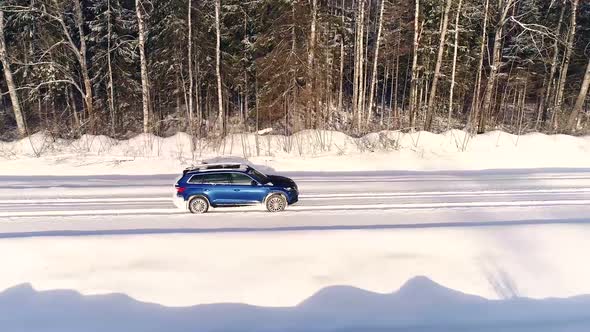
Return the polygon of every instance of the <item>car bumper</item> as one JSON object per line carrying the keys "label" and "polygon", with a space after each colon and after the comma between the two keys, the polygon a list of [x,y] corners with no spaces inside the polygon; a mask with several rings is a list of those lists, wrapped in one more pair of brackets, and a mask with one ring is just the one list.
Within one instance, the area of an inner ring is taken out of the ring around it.
{"label": "car bumper", "polygon": [[173,204],[179,209],[183,210],[187,210],[187,203],[182,196],[178,196],[177,194],[174,194],[172,198]]}
{"label": "car bumper", "polygon": [[288,204],[290,205],[294,204],[298,202],[298,197],[299,195],[297,191],[293,191],[288,194]]}

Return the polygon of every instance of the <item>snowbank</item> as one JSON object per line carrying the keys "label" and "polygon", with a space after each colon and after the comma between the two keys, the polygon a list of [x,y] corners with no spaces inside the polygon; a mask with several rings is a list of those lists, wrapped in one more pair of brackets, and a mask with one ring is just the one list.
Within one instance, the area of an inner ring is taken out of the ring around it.
{"label": "snowbank", "polygon": [[454,130],[439,134],[426,132],[406,133],[387,131],[369,134],[360,138],[353,138],[340,132],[305,130],[290,136],[275,135],[235,134],[216,141],[193,140],[188,134],[181,133],[165,138],[147,134],[142,134],[128,140],[116,140],[103,136],[86,135],[75,141],[52,139],[41,132],[16,142],[0,142],[0,175],[39,174],[134,174],[177,173],[179,169],[199,160],[225,156],[244,158],[255,164],[268,166],[279,171],[351,171],[374,170],[460,170],[520,168],[590,167],[590,137],[577,137],[562,135],[548,135],[536,133],[519,136],[497,131],[470,137],[464,131]]}

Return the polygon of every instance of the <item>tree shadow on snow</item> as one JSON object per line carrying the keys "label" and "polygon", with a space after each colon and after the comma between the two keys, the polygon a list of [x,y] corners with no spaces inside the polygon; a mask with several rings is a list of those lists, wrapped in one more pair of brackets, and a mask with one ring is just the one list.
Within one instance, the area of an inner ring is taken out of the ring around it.
{"label": "tree shadow on snow", "polygon": [[167,307],[156,304],[139,302],[123,294],[85,296],[70,290],[36,291],[27,283],[0,292],[1,330],[11,332],[30,331],[91,332],[96,331],[125,332],[144,331],[165,332],[186,331],[329,332],[379,332],[384,331],[425,332],[449,332],[454,331],[485,332],[587,332],[590,328],[590,295],[561,299],[550,299],[536,300],[524,298],[513,298],[505,300],[490,300],[452,290],[437,284],[425,277],[415,277],[402,286],[398,291],[386,294],[378,294],[352,287],[342,286],[329,287],[321,290],[295,307],[270,308],[251,306],[243,304],[211,304],[188,307]]}

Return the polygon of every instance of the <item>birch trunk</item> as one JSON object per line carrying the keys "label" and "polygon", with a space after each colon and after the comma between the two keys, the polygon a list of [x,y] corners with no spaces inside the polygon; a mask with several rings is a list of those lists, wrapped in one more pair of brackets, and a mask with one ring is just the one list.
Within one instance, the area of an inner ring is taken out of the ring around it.
{"label": "birch trunk", "polygon": [[360,13],[360,0],[357,5],[358,13],[355,19],[355,27],[354,50],[354,54],[353,67],[354,65],[353,74],[353,86],[351,108],[352,106],[352,116],[353,122],[356,121],[357,113],[358,92],[358,88],[359,56],[359,33],[360,25],[359,27]]}
{"label": "birch trunk", "polygon": [[472,106],[471,118],[467,126],[469,131],[475,131],[481,105],[480,101],[481,91],[481,82],[483,66],[484,54],[487,44],[487,28],[488,18],[489,4],[489,0],[486,0],[484,12],[484,19],[482,32],[480,49],[478,67],[476,77],[474,96]]}
{"label": "birch trunk", "polygon": [[312,0],[311,24],[310,29],[310,34],[308,54],[307,65],[308,73],[308,77],[306,81],[307,88],[308,92],[308,103],[310,103],[308,107],[306,116],[308,117],[307,126],[312,126],[312,122],[316,119],[311,118],[317,116],[316,100],[317,96],[315,89],[315,73],[314,69],[315,65],[316,33],[317,17],[317,0]]}
{"label": "birch trunk", "polygon": [[429,99],[427,104],[426,117],[424,127],[425,131],[430,131],[432,127],[433,115],[434,111],[433,109],[436,96],[437,89],[444,52],[447,31],[448,25],[448,20],[450,8],[453,0],[447,0],[447,2],[444,10],[443,19],[441,26],[440,36],[438,49],[437,60],[435,64],[434,75],[431,86]]}
{"label": "birch trunk", "polygon": [[447,126],[447,130],[451,130],[451,124],[453,109],[453,103],[456,71],[457,55],[458,51],[459,29],[459,21],[461,13],[462,1],[463,0],[459,0],[458,6],[457,7],[457,11],[455,19],[455,26],[454,45],[452,66],[451,83],[449,95],[448,115]]}
{"label": "birch trunk", "polygon": [[357,126],[357,130],[360,131],[361,119],[361,106],[364,101],[362,94],[363,66],[364,48],[364,14],[365,0],[358,0],[358,15],[356,23],[355,59],[353,94],[353,118]]}
{"label": "birch trunk", "polygon": [[215,14],[216,36],[216,70],[217,84],[218,106],[218,117],[217,119],[219,128],[221,131],[222,135],[225,134],[225,129],[222,90],[222,80],[220,70],[221,55],[220,46],[220,20],[221,0],[216,0],[215,5]]}
{"label": "birch trunk", "polygon": [[2,64],[5,78],[7,84],[12,105],[12,108],[14,112],[17,125],[17,129],[19,137],[22,138],[26,136],[26,129],[24,117],[22,111],[20,107],[20,103],[16,88],[10,67],[10,63],[8,60],[7,50],[5,42],[4,27],[4,12],[0,9],[0,60]]}
{"label": "birch trunk", "polygon": [[[400,54],[399,49],[400,45],[399,41],[396,48],[396,56],[395,73],[393,74],[395,78],[394,81],[392,78],[392,86],[393,102],[390,106],[393,112],[394,118],[397,124],[398,129],[400,125],[400,116],[398,106],[398,94],[399,86],[398,88],[399,80],[399,64]],[[391,120],[389,124],[391,127]]]}
{"label": "birch trunk", "polygon": [[[370,30],[367,26],[366,33],[363,39],[363,48],[364,52],[362,53],[361,62],[362,69],[360,82],[359,103],[359,116],[358,127],[357,129],[359,133],[362,131],[362,118],[365,113],[366,109],[366,105],[367,79],[369,74],[368,72],[369,68],[367,62],[369,51],[368,45],[364,43],[368,43]],[[367,24],[369,22],[367,19]]]}
{"label": "birch trunk", "polygon": [[[389,78],[389,68],[390,64],[388,63],[387,63],[384,69],[384,80],[382,85],[381,94],[381,106],[380,119],[379,124],[382,129],[384,121],[385,105],[385,99],[386,89],[388,84]],[[391,117],[391,108],[389,114]]]}
{"label": "birch trunk", "polygon": [[412,69],[412,73],[410,87],[410,101],[409,99],[410,107],[410,126],[411,130],[414,130],[416,121],[417,105],[417,62],[418,58],[419,36],[419,0],[415,0],[414,32],[413,47]]}
{"label": "birch trunk", "polygon": [[[543,101],[543,105],[541,106],[543,114],[545,118],[548,110],[547,104],[551,101],[551,97],[553,94],[553,86],[554,78],[557,68],[559,52],[559,38],[555,38],[553,45],[553,52],[550,70],[550,72],[548,76],[547,85],[545,92],[545,97]],[[566,4],[566,0],[563,0],[558,23],[555,33],[556,36],[560,36],[562,27]],[[550,106],[553,108],[554,104]]]}
{"label": "birch trunk", "polygon": [[107,33],[108,33],[107,40],[107,54],[108,76],[108,96],[109,110],[111,117],[111,133],[114,137],[115,133],[115,118],[114,95],[114,85],[112,67],[111,49],[112,25],[111,18],[112,20],[112,13],[111,4],[110,0],[107,1],[108,10]]}
{"label": "birch trunk", "polygon": [[344,58],[345,54],[344,49],[344,35],[345,25],[344,12],[345,4],[344,0],[342,0],[341,20],[342,28],[341,26],[342,31],[341,35],[340,52],[340,63],[339,84],[338,107],[338,111],[341,112],[343,105],[343,95],[344,63]]}
{"label": "birch trunk", "polygon": [[585,100],[588,94],[588,90],[590,85],[590,59],[589,57],[586,70],[579,93],[577,98],[572,112],[570,115],[568,123],[568,128],[570,132],[574,132],[576,128],[576,120],[581,110]]}
{"label": "birch trunk", "polygon": [[377,71],[379,52],[382,31],[384,7],[385,0],[381,0],[380,3],[378,25],[377,38],[376,40],[374,56],[372,72],[371,79],[371,83],[368,102],[368,112],[366,120],[366,124],[368,127],[372,118],[373,108],[373,103],[375,91],[377,75]]}
{"label": "birch trunk", "polygon": [[[563,96],[569,65],[570,60],[573,48],[574,39],[576,31],[576,21],[578,2],[580,0],[572,0],[572,8],[570,22],[570,29],[568,34],[567,43],[564,55],[564,59],[560,75],[560,80],[558,84],[558,88],[555,107],[554,113],[557,115],[561,112],[563,104]],[[554,116],[555,121],[553,125],[555,130],[557,128],[557,122],[558,116]]]}
{"label": "birch trunk", "polygon": [[95,132],[96,128],[93,106],[93,98],[92,85],[89,73],[87,61],[87,52],[86,39],[83,27],[84,20],[82,12],[81,4],[79,0],[74,0],[74,7],[76,18],[75,19],[80,41],[79,55],[79,59],[84,87],[85,96],[84,97],[86,108],[90,122],[90,126],[91,132]]}
{"label": "birch trunk", "polygon": [[189,88],[188,95],[188,119],[189,131],[191,138],[191,151],[195,150],[194,149],[193,139],[194,137],[194,112],[193,97],[194,83],[192,65],[193,60],[192,53],[192,0],[188,0],[187,23],[187,28],[188,32],[187,41],[188,42],[187,49],[188,71]]}
{"label": "birch trunk", "polygon": [[149,83],[148,76],[147,61],[145,51],[145,32],[144,19],[142,11],[142,5],[141,0],[135,0],[136,10],[136,14],[138,23],[139,47],[140,56],[141,74],[142,93],[143,119],[143,132],[146,133],[150,132],[150,120],[149,103],[150,99],[149,94]]}

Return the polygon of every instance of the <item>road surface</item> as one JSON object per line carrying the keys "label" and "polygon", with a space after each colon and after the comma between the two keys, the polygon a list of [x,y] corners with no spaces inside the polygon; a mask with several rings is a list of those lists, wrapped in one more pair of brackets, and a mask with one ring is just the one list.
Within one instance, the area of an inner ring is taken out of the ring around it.
{"label": "road surface", "polygon": [[523,170],[448,172],[292,173],[285,173],[297,181],[301,190],[301,201],[281,214],[266,213],[262,207],[218,209],[204,215],[193,215],[175,209],[171,202],[175,176],[0,177],[0,256],[3,263],[0,290],[25,282],[41,290],[72,289],[85,294],[123,293],[139,300],[174,306],[207,303],[246,303],[269,306],[287,306],[296,305],[324,287],[346,285],[382,293],[392,292],[413,277],[422,275],[453,289],[490,298],[521,296],[537,298],[573,296],[590,293],[590,271],[584,255],[590,251],[590,170]]}
{"label": "road surface", "polygon": [[301,190],[300,202],[280,214],[267,214],[262,207],[214,209],[210,214],[197,216],[176,209],[171,202],[176,175],[130,176],[74,176],[66,177],[36,176],[30,177],[0,176],[0,221],[10,221],[0,224],[0,232],[8,236],[13,233],[21,234],[57,231],[94,231],[152,229],[218,229],[285,227],[397,227],[419,224],[453,225],[458,224],[523,223],[585,222],[590,213],[590,170],[539,169],[529,170],[421,172],[307,173],[283,173],[295,179]]}

